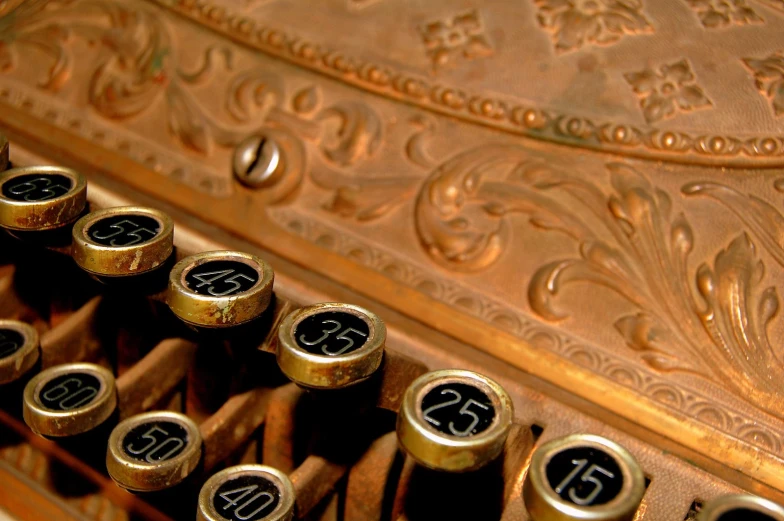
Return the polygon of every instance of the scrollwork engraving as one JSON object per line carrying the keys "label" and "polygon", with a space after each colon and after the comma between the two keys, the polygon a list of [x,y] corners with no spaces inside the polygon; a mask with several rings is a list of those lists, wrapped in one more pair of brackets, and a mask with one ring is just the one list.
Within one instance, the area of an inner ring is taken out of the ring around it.
{"label": "scrollwork engraving", "polygon": [[[581,175],[535,161],[521,147],[492,145],[460,154],[436,168],[419,190],[416,208],[417,233],[426,252],[438,263],[459,270],[482,270],[497,260],[511,239],[508,217],[514,213],[526,214],[534,226],[564,233],[578,242],[580,256],[550,262],[537,269],[528,286],[529,303],[536,314],[549,321],[561,320],[568,315],[557,303],[564,287],[583,283],[608,289],[638,309],[616,320],[615,329],[644,364],[660,372],[685,372],[716,381],[762,409],[784,416],[784,409],[777,399],[784,376],[784,353],[769,341],[766,328],[780,308],[776,288],[763,285],[765,269],[748,234],[741,233],[714,256],[712,264],[703,263],[691,274],[687,260],[694,247],[695,235],[684,213],[673,213],[670,197],[629,165],[614,162],[607,165],[612,192],[607,193]],[[584,215],[597,217],[601,225],[589,225]]]}

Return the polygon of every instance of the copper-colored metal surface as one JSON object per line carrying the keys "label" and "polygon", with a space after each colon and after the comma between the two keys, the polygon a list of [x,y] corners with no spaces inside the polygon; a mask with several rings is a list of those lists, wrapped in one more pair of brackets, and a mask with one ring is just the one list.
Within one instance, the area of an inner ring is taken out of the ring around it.
{"label": "copper-colored metal surface", "polygon": [[196,350],[196,344],[182,339],[175,338],[164,340],[142,359],[116,380],[118,399],[118,406],[121,420],[148,410],[162,401],[185,377]]}
{"label": "copper-colored metal surface", "polygon": [[[529,519],[520,495],[532,445],[581,432],[610,437],[631,451],[650,480],[637,520],[682,521],[691,507],[727,493],[751,492],[779,502],[784,501],[784,358],[778,340],[784,333],[779,288],[784,282],[784,209],[784,4],[779,0],[519,0],[453,1],[329,0],[304,3],[293,0],[13,0],[0,3],[0,130],[8,136],[13,167],[49,164],[74,168],[89,179],[88,198],[95,207],[142,205],[162,210],[175,219],[177,256],[227,248],[261,256],[275,269],[275,311],[250,339],[264,351],[273,352],[270,329],[298,306],[331,301],[350,302],[375,312],[388,325],[387,353],[374,391],[378,407],[396,412],[406,386],[426,369],[472,369],[498,381],[512,397],[521,449],[507,441],[499,516],[510,521]],[[131,365],[145,354],[107,345],[98,298],[69,307],[31,278],[28,247],[23,256],[0,250],[0,283],[0,316],[27,321],[42,334],[42,365],[89,359],[111,365],[118,349]],[[199,350],[180,398],[199,422],[213,414],[230,398],[246,391],[248,364],[228,347],[236,340],[195,335]],[[303,391],[266,372],[271,391],[259,461],[292,473],[311,457],[307,421],[295,421]],[[422,477],[410,461],[400,469],[372,451],[359,459],[399,473],[399,486],[384,487],[385,501],[370,500],[365,514],[351,493],[366,494],[342,463],[324,462],[328,476],[348,476],[347,488],[329,487],[297,502],[339,501],[329,494],[346,494],[344,518],[416,518],[406,486]],[[0,141],[0,167],[7,162],[8,141]],[[365,487],[378,492],[383,477]]]}

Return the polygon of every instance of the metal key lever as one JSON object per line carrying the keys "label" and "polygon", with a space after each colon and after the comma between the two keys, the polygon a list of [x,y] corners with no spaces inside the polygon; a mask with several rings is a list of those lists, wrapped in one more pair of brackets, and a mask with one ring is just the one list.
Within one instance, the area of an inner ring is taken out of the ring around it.
{"label": "metal key lever", "polygon": [[74,363],[54,366],[39,373],[27,384],[24,394],[23,410],[25,421],[35,433],[47,437],[69,437],[87,433],[97,428],[113,415],[128,416],[121,409],[125,408],[131,413],[147,409],[156,405],[160,399],[170,393],[185,376],[189,361],[194,356],[195,344],[181,339],[169,339],[158,344],[135,367],[116,380],[109,370],[94,364]]}
{"label": "metal key lever", "polygon": [[148,493],[166,490],[178,486],[202,470],[208,472],[247,442],[264,420],[271,389],[255,389],[233,397],[213,415],[199,426],[184,414],[166,411],[157,411],[129,417],[117,425],[111,433],[106,458],[107,471],[118,485],[129,490]]}

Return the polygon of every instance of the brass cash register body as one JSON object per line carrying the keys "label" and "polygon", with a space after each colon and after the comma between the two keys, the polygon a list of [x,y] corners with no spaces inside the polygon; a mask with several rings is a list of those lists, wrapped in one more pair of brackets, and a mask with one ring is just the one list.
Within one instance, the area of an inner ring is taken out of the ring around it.
{"label": "brass cash register body", "polygon": [[[389,344],[431,368],[466,367],[496,377],[513,397],[517,423],[540,427],[543,438],[588,431],[615,438],[640,457],[649,483],[639,520],[683,520],[694,501],[743,489],[781,502],[784,497],[784,361],[781,289],[784,278],[784,2],[777,0],[492,0],[477,1],[305,0],[12,0],[0,2],[0,128],[8,136],[12,165],[59,164],[84,172],[90,183],[89,199],[103,207],[130,202],[167,210],[182,231],[181,238],[193,251],[228,248],[255,252],[276,268],[276,291],[300,303],[339,300],[367,306],[387,321]],[[20,443],[0,448],[2,471],[56,504],[58,490],[24,465],[43,450]],[[91,494],[121,519],[126,501],[98,489]],[[519,492],[523,466],[507,519],[528,520]],[[86,503],[73,500],[69,506],[94,519]],[[268,169],[260,182],[251,170]]]}

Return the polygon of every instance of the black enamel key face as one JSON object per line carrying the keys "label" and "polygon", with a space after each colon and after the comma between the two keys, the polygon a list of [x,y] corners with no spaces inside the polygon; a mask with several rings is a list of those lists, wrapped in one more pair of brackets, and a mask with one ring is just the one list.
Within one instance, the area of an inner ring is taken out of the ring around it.
{"label": "black enamel key face", "polygon": [[774,518],[764,513],[754,510],[743,508],[737,508],[724,513],[719,516],[715,521],[775,521]]}
{"label": "black enamel key face", "polygon": [[363,347],[369,338],[370,328],[364,320],[354,314],[338,311],[325,311],[310,315],[297,324],[294,334],[297,345],[310,353],[323,356],[338,356],[353,352]]}
{"label": "black enamel key face", "polygon": [[118,247],[132,246],[145,243],[156,237],[161,232],[161,224],[150,216],[129,214],[130,215],[113,215],[99,220],[89,226],[87,233],[92,241],[103,246]]}
{"label": "black enamel key face", "polygon": [[185,284],[191,290],[199,294],[218,297],[235,295],[252,289],[259,282],[259,274],[257,270],[245,263],[232,260],[216,260],[203,263],[187,272],[185,276]]}
{"label": "black enamel key face", "polygon": [[102,387],[98,378],[92,374],[76,372],[55,377],[42,386],[38,395],[38,399],[43,406],[54,411],[72,411],[88,405],[93,402]]}
{"label": "black enamel key face", "polygon": [[232,521],[261,521],[273,512],[280,502],[280,492],[274,483],[262,476],[256,475],[243,475],[233,479],[227,480],[216,490],[212,499],[214,509],[225,519]]}
{"label": "black enamel key face", "polygon": [[50,200],[67,194],[73,187],[73,183],[71,179],[65,176],[58,174],[28,174],[15,177],[2,184],[2,192],[3,196],[16,201],[33,202]]}
{"label": "black enamel key face", "polygon": [[461,437],[474,436],[486,430],[491,424],[495,416],[496,412],[491,400],[482,390],[469,384],[455,382],[439,385],[430,390],[423,398],[421,402],[421,408],[424,420],[432,427],[445,434]]}
{"label": "black enamel key face", "polygon": [[0,359],[7,357],[12,355],[22,348],[25,342],[24,337],[17,331],[10,329],[0,328]]}
{"label": "black enamel key face", "polygon": [[620,467],[615,458],[598,448],[586,446],[569,448],[554,455],[546,466],[546,477],[550,486],[561,499],[573,504],[586,507],[606,504],[616,498],[622,489],[624,480]]}
{"label": "black enamel key face", "polygon": [[182,453],[187,446],[189,439],[187,430],[178,423],[167,421],[157,421],[153,420],[141,424],[131,429],[122,441],[123,450],[128,456],[136,460],[148,463],[155,463],[171,459]]}

